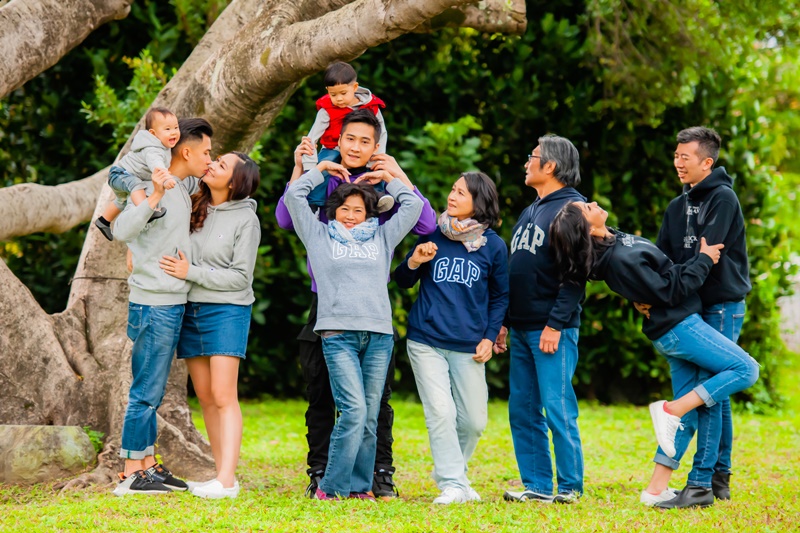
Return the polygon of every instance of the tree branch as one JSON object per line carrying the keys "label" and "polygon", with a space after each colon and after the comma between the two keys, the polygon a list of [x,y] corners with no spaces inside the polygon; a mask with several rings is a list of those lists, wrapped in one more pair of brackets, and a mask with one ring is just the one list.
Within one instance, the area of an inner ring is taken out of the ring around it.
{"label": "tree branch", "polygon": [[52,66],[96,29],[107,22],[124,18],[128,15],[133,0],[14,0],[0,7],[0,50],[4,51],[0,59],[0,99],[29,80]]}
{"label": "tree branch", "polygon": [[46,186],[30,183],[16,185],[0,189],[0,241],[37,232],[61,233],[89,220],[95,207],[99,193],[107,178],[107,168],[87,178],[55,186]]}
{"label": "tree branch", "polygon": [[414,32],[430,32],[447,27],[466,27],[489,33],[501,33],[515,35],[521,35],[525,32],[527,24],[525,0],[485,0],[473,5],[447,9],[440,14],[425,22],[417,28]]}

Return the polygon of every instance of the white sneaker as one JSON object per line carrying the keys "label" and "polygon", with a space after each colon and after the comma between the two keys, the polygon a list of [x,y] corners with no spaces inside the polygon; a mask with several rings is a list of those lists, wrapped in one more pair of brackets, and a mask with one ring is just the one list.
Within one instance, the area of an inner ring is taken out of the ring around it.
{"label": "white sneaker", "polygon": [[187,479],[186,483],[188,487],[189,492],[193,492],[197,487],[203,486],[215,480],[213,479],[202,482],[194,481],[188,481]]}
{"label": "white sneaker", "polygon": [[672,458],[676,455],[675,442],[675,438],[678,428],[682,426],[680,422],[681,418],[667,413],[664,409],[664,405],[667,401],[662,401],[651,403],[649,406],[650,413],[658,443],[665,455]]}
{"label": "white sneaker", "polygon": [[194,495],[203,498],[217,499],[226,498],[237,498],[240,489],[238,482],[235,482],[234,486],[230,488],[223,487],[222,483],[216,479],[215,479],[205,484],[195,488],[192,492]]}
{"label": "white sneaker", "polygon": [[383,213],[390,210],[395,206],[395,202],[394,198],[390,195],[386,194],[386,195],[380,197],[377,203],[377,209],[379,213]]}
{"label": "white sneaker", "polygon": [[433,502],[435,504],[441,504],[464,503],[468,501],[468,496],[463,489],[452,487],[446,487],[441,493]]}
{"label": "white sneaker", "polygon": [[466,491],[467,502],[468,501],[481,501],[481,497],[472,487],[468,487]]}
{"label": "white sneaker", "polygon": [[672,499],[677,496],[677,492],[675,489],[669,488],[664,489],[660,494],[656,495],[650,493],[645,490],[643,490],[640,496],[640,502],[647,506],[653,506],[658,503],[668,501]]}

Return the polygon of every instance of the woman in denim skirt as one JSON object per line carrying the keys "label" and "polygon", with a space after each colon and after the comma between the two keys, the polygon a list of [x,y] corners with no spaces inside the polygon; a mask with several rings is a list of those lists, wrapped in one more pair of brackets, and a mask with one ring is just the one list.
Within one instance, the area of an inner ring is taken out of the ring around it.
{"label": "woman in denim skirt", "polygon": [[487,423],[488,391],[485,376],[485,363],[492,357],[494,342],[501,328],[508,304],[508,252],[506,244],[491,228],[498,222],[499,204],[495,185],[487,175],[479,172],[466,172],[455,182],[447,199],[447,210],[439,216],[437,229],[429,236],[420,237],[415,248],[395,271],[394,279],[401,288],[411,288],[420,280],[420,292],[409,314],[407,350],[423,406],[434,465],[433,475],[441,494],[432,501],[436,504],[452,504],[481,500],[467,478],[467,464]]}
{"label": "woman in denim skirt", "polygon": [[237,395],[239,361],[245,357],[254,294],[252,288],[253,274],[261,232],[254,199],[249,198],[256,190],[260,182],[258,165],[244,153],[230,152],[211,163],[199,186],[200,191],[192,196],[191,235],[193,261],[190,265],[182,251],[178,251],[178,257],[164,256],[159,264],[166,274],[192,282],[177,351],[179,359],[185,359],[200,404],[217,471],[215,479],[189,487],[196,496],[211,498],[236,498],[240,489],[235,477],[242,439],[242,418]]}
{"label": "woman in denim skirt", "polygon": [[722,414],[720,402],[755,383],[759,373],[758,363],[737,345],[702,320],[702,303],[697,293],[713,266],[719,259],[723,244],[709,245],[702,238],[698,254],[684,264],[674,264],[649,240],[610,229],[605,224],[609,214],[595,203],[575,202],[564,206],[552,221],[550,237],[564,283],[588,279],[604,280],[611,289],[632,302],[648,302],[653,304],[643,324],[643,332],[671,365],[673,391],[691,391],[671,401],[661,401],[650,404],[650,412],[661,451],[668,457],[676,456],[676,434],[681,426],[679,418],[695,408],[698,416],[697,451],[685,488],[676,495],[654,505],[661,508],[707,507],[715,503],[711,486],[722,430]]}

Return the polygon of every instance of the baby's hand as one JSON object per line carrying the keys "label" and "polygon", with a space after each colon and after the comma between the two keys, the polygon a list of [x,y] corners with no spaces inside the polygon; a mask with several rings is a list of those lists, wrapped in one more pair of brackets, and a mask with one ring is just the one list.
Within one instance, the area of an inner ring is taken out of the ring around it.
{"label": "baby's hand", "polygon": [[171,189],[175,187],[176,186],[176,182],[174,178],[168,178],[164,183],[164,188],[167,189]]}

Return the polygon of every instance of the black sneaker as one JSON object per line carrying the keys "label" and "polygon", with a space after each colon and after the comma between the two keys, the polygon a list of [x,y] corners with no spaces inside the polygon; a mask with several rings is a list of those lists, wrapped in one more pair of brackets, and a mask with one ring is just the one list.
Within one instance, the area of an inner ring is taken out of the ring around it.
{"label": "black sneaker", "polygon": [[310,478],[310,482],[305,491],[304,496],[312,499],[316,499],[316,492],[320,482],[324,474],[324,469],[309,469],[307,472]]}
{"label": "black sneaker", "polygon": [[161,208],[156,209],[151,216],[148,221],[148,223],[163,217],[164,216],[165,216],[167,211],[166,208],[161,207]]}
{"label": "black sneaker", "polygon": [[508,501],[523,502],[533,501],[543,503],[550,504],[554,502],[554,497],[550,495],[539,493],[527,489],[522,491],[506,491],[503,496],[504,500]]}
{"label": "black sneaker", "polygon": [[188,486],[186,482],[173,476],[171,472],[162,464],[157,464],[147,469],[154,479],[173,491],[184,491],[188,490]]}
{"label": "black sneaker", "polygon": [[169,488],[154,478],[150,471],[141,470],[135,472],[126,478],[122,473],[118,474],[121,481],[114,490],[113,494],[120,497],[129,494],[148,494],[152,495],[165,494],[172,492]]}
{"label": "black sneaker", "polygon": [[376,499],[380,499],[386,501],[399,497],[399,492],[393,481],[394,468],[388,469],[381,468],[374,472],[373,485],[373,493]]}
{"label": "black sneaker", "polygon": [[115,240],[113,238],[111,226],[100,219],[96,219],[94,223],[101,233],[107,240],[111,241]]}

